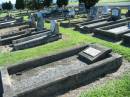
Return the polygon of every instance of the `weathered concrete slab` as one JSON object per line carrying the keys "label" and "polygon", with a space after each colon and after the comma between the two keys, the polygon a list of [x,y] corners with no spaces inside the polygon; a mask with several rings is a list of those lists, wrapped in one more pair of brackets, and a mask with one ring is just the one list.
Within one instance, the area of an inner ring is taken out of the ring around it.
{"label": "weathered concrete slab", "polygon": [[8,71],[14,88],[15,93],[17,97],[45,97],[52,96],[57,93],[62,93],[67,91],[81,86],[81,85],[90,83],[93,80],[99,77],[103,74],[103,75],[109,73],[113,72],[119,68],[121,66],[122,62],[122,58],[120,55],[111,53],[108,57],[103,59],[103,60],[96,62],[90,65],[82,61],[77,58],[78,53],[85,49],[89,45],[84,45],[86,46],[83,46],[66,51],[59,53],[43,57],[32,60],[18,64],[8,67]]}
{"label": "weathered concrete slab", "polygon": [[1,75],[3,88],[3,96],[1,97],[15,97],[15,94],[14,89],[12,85],[10,77],[6,68],[1,70]]}
{"label": "weathered concrete slab", "polygon": [[91,32],[89,33],[94,32],[94,29],[102,27],[111,25],[123,22],[126,22],[130,20],[130,18],[126,18],[124,19],[120,19],[116,21],[108,21],[108,19],[98,20],[96,22],[96,19],[94,23],[94,21],[84,23],[77,26],[78,28],[77,29],[81,30],[85,33]]}
{"label": "weathered concrete slab", "polygon": [[126,33],[128,34],[124,34],[123,37],[123,44],[129,45],[130,47],[130,33]]}
{"label": "weathered concrete slab", "polygon": [[20,50],[32,47],[46,43],[50,42],[55,41],[62,38],[61,34],[49,35],[48,36],[49,33],[46,34],[42,33],[40,34],[36,34],[22,39],[16,40],[13,41],[13,46],[12,46],[14,50]]}
{"label": "weathered concrete slab", "polygon": [[41,32],[35,31],[37,29],[33,28],[32,29],[19,31],[19,32],[14,33],[2,36],[1,35],[0,44],[2,45],[9,44],[13,43],[13,40],[16,40],[20,38],[26,37],[40,33],[48,31],[50,31],[46,29]]}
{"label": "weathered concrete slab", "polygon": [[94,31],[94,33],[95,35],[106,36],[116,41],[117,41],[121,40],[123,35],[130,32],[130,29],[128,29],[127,21],[125,22],[123,22],[111,25],[99,28],[96,28]]}

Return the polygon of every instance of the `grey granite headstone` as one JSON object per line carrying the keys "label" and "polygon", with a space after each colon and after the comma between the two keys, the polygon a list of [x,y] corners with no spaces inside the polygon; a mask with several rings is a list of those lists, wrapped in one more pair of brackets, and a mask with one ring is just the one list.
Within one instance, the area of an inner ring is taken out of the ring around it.
{"label": "grey granite headstone", "polygon": [[126,13],[126,17],[130,17],[130,6],[128,6],[128,12]]}
{"label": "grey granite headstone", "polygon": [[108,15],[109,13],[109,7],[107,6],[103,6],[102,14],[104,15]]}
{"label": "grey granite headstone", "polygon": [[111,11],[111,17],[107,20],[110,21],[115,21],[121,18],[121,9],[119,8],[113,8]]}
{"label": "grey granite headstone", "polygon": [[93,63],[102,59],[108,57],[108,54],[111,53],[112,49],[106,47],[96,44],[90,44],[86,49],[79,53],[79,57],[80,59],[84,59],[87,63]]}
{"label": "grey granite headstone", "polygon": [[80,3],[79,6],[79,11],[81,12],[85,12],[85,8],[86,10],[85,5],[84,3]]}
{"label": "grey granite headstone", "polygon": [[128,29],[130,29],[130,22],[128,22]]}
{"label": "grey granite headstone", "polygon": [[93,6],[90,10],[90,19],[97,19],[98,7],[97,6]]}

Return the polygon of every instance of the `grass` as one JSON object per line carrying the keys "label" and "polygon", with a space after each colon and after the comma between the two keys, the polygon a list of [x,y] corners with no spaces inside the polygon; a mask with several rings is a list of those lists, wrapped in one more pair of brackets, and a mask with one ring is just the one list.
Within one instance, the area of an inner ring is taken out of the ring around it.
{"label": "grass", "polygon": [[[54,42],[44,45],[43,45],[36,47],[24,50],[13,52],[5,53],[1,53],[0,56],[0,66],[4,66],[8,64],[8,65],[11,64],[21,62],[25,60],[29,60],[30,59],[39,57],[45,55],[59,51],[61,51],[68,48],[72,47],[76,45],[84,44],[89,43],[98,43],[104,45],[113,49],[113,51],[122,55],[123,55],[123,57],[130,61],[130,53],[127,52],[130,52],[130,48],[122,46],[118,44],[116,44],[102,40],[97,38],[91,37],[92,36],[82,34],[77,31],[72,30],[74,29],[68,28],[68,29],[60,27],[60,31],[64,36],[65,38],[61,40]],[[46,24],[47,27],[49,27],[49,24]]]}
{"label": "grass", "polygon": [[130,86],[129,88],[130,84],[130,75],[129,77],[130,74],[128,74],[124,76],[119,79],[114,80],[107,82],[107,84],[95,87],[94,89],[91,89],[85,92],[82,92],[80,96],[81,97],[130,97]]}

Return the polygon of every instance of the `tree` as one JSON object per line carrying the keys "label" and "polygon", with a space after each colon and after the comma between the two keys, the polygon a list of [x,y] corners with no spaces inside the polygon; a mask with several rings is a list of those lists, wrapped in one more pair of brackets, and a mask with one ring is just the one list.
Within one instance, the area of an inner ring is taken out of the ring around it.
{"label": "tree", "polygon": [[52,3],[53,0],[44,0],[43,3],[44,6],[49,7]]}
{"label": "tree", "polygon": [[57,3],[58,7],[67,6],[69,1],[70,0],[57,0]]}
{"label": "tree", "polygon": [[12,3],[11,2],[11,1],[3,3],[2,4],[2,8],[5,10],[11,10],[13,7]]}
{"label": "tree", "polygon": [[93,6],[100,0],[79,0],[82,1],[84,3],[85,3],[86,10],[87,9],[91,9],[89,8]]}
{"label": "tree", "polygon": [[16,9],[24,9],[25,8],[24,4],[24,0],[16,0],[16,4],[15,5]]}

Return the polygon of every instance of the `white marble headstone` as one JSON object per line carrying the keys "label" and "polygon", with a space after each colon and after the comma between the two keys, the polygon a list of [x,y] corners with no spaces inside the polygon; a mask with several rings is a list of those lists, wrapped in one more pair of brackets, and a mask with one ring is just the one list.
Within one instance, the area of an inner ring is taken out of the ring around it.
{"label": "white marble headstone", "polygon": [[83,51],[85,53],[93,57],[94,57],[101,53],[101,51],[91,47],[89,47],[89,48]]}
{"label": "white marble headstone", "polygon": [[51,31],[54,32],[56,25],[57,21],[55,20],[51,20]]}

